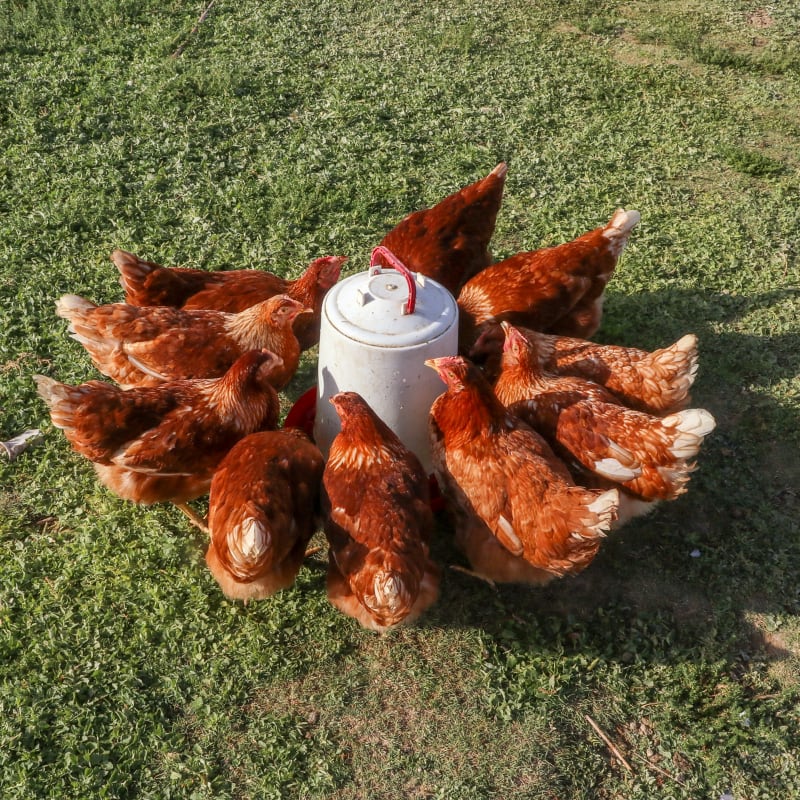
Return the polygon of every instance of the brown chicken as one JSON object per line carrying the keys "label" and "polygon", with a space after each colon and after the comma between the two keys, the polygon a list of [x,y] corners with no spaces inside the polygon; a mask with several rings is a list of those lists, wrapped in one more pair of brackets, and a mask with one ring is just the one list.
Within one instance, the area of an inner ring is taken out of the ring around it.
{"label": "brown chicken", "polygon": [[278,294],[288,295],[314,312],[298,315],[292,326],[303,350],[307,349],[318,342],[321,309],[324,295],[338,280],[346,258],[327,256],[314,260],[297,280],[288,280],[263,270],[251,269],[216,271],[168,267],[144,260],[124,250],[115,250],[110,257],[120,273],[120,281],[126,293],[125,303],[138,306],[169,306],[187,309],[206,309],[237,313]]}
{"label": "brown chicken", "polygon": [[424,362],[436,370],[448,388],[432,405],[430,423],[432,451],[435,473],[455,521],[456,538],[477,574],[492,581],[542,584],[557,576],[579,573],[594,559],[602,538],[616,516],[618,490],[592,491],[575,485],[564,463],[558,459],[541,436],[503,407],[478,369],[460,356],[437,358]]}
{"label": "brown chicken", "polygon": [[222,459],[238,440],[251,433],[275,428],[279,417],[279,400],[271,381],[272,373],[281,366],[279,358],[269,351],[251,351],[240,357],[222,378],[170,381],[153,387],[124,390],[106,382],[94,380],[78,386],[70,386],[41,375],[34,376],[39,394],[48,405],[53,424],[63,430],[74,450],[92,461],[100,481],[122,498],[143,504],[170,501],[178,505],[196,522],[196,516],[184,503],[208,492],[214,472]]}
{"label": "brown chicken", "polygon": [[365,628],[381,631],[412,622],[437,600],[440,571],[429,555],[429,537],[434,523],[429,503],[428,477],[416,456],[408,450],[359,395],[353,392],[342,392],[330,399],[341,420],[341,431],[333,440],[323,478],[323,503],[326,517],[325,530],[330,545],[327,587],[329,600],[345,614],[353,617]]}
{"label": "brown chicken", "polygon": [[460,346],[463,353],[468,353],[487,323],[505,320],[541,331],[586,338],[594,334],[600,325],[604,289],[613,272],[632,230],[641,218],[639,212],[619,209],[609,223],[564,244],[535,251],[520,253],[486,268],[465,284],[458,295]]}
{"label": "brown chicken", "polygon": [[[598,344],[587,340],[542,333],[518,326],[518,331],[531,343],[545,372],[582,378],[602,385],[629,407],[655,415],[662,415],[683,409],[688,405],[698,366],[697,339],[694,334],[687,334],[670,346],[650,352],[638,348]],[[502,324],[490,324],[481,335],[469,354],[481,367],[490,380],[494,381],[499,373],[505,338]]]}
{"label": "brown chicken", "polygon": [[251,434],[239,441],[221,462],[211,483],[208,520],[211,538],[205,561],[225,595],[230,599],[247,601],[262,599],[292,585],[303,561],[307,544],[315,532],[319,518],[319,497],[324,461],[319,450],[299,428]]}
{"label": "brown chicken", "polygon": [[507,335],[501,373],[494,387],[497,398],[512,412],[541,432],[564,459],[577,461],[585,468],[621,485],[640,498],[648,501],[673,499],[685,492],[689,476],[696,466],[692,460],[697,454],[704,438],[716,426],[713,417],[704,409],[689,409],[660,418],[625,407],[615,396],[599,385],[581,378],[545,374],[540,367],[539,357],[530,341],[512,326],[502,323]]}
{"label": "brown chicken", "polygon": [[495,228],[496,220],[502,199],[507,167],[506,163],[500,163],[488,176],[450,195],[431,208],[417,211],[408,215],[383,237],[381,244],[394,253],[407,268],[436,280],[456,295],[467,280],[492,262],[488,247]]}
{"label": "brown chicken", "polygon": [[120,303],[98,306],[76,295],[64,295],[57,303],[56,314],[70,321],[69,333],[86,348],[98,370],[125,388],[155,386],[166,380],[219,377],[244,353],[253,349],[269,349],[282,359],[281,365],[270,372],[274,388],[282,389],[296,372],[301,349],[292,329],[292,322],[304,309],[301,304],[285,295],[278,295],[236,314],[210,310],[184,310],[167,307],[138,307]]}

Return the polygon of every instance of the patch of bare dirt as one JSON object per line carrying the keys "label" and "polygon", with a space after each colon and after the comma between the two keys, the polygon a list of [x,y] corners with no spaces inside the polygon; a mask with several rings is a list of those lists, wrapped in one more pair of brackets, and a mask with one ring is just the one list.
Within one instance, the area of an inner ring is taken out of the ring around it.
{"label": "patch of bare dirt", "polygon": [[764,8],[759,8],[747,14],[746,17],[748,24],[755,28],[762,29],[768,28],[774,26],[774,21],[768,10]]}

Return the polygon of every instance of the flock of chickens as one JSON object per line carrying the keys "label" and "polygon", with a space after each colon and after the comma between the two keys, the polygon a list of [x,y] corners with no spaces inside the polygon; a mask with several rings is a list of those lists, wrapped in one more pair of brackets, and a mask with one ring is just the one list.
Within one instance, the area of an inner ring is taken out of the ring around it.
{"label": "flock of chickens", "polygon": [[[429,478],[421,464],[356,392],[341,392],[331,399],[342,423],[326,460],[304,430],[279,427],[279,392],[293,377],[301,352],[318,342],[323,297],[339,278],[345,257],[315,259],[298,279],[290,282],[262,270],[210,271],[163,267],[119,250],[111,254],[125,291],[125,302],[99,306],[72,294],[60,298],[56,309],[99,371],[118,385],[96,379],[75,387],[35,375],[38,391],[74,449],[93,462],[99,479],[120,497],[139,503],[174,502],[211,536],[205,562],[227,598],[258,600],[292,584],[321,521],[329,544],[327,591],[332,604],[367,628],[380,631],[411,622],[437,600],[441,572],[428,550],[434,524]],[[458,299],[460,354],[424,362],[440,375],[445,389],[431,408],[429,424],[435,475],[471,572],[490,581],[540,583],[585,569],[609,529],[685,491],[698,449],[715,424],[708,411],[687,407],[697,368],[696,338],[691,334],[656,352],[589,342],[601,322],[603,291],[639,218],[638,212],[618,210],[607,224],[562,245],[520,254],[494,264],[488,249],[503,195],[507,166],[501,163],[485,178],[402,220],[380,241],[410,269],[439,281]],[[208,519],[203,521],[187,502],[209,493]]]}

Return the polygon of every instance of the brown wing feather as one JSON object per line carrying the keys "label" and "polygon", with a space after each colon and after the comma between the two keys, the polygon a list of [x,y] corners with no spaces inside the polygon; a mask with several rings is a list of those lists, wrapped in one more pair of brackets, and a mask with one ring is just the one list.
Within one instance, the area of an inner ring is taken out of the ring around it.
{"label": "brown wing feather", "polygon": [[432,207],[414,212],[406,217],[382,239],[381,244],[388,248],[411,270],[431,277],[456,294],[465,281],[492,262],[488,246],[494,231],[497,215],[501,205],[507,165],[501,164],[486,177],[453,193]]}
{"label": "brown wing feather", "polygon": [[302,562],[306,546],[316,527],[319,489],[323,467],[322,454],[305,436],[295,430],[253,434],[240,441],[223,460],[212,481],[209,502],[209,523],[211,542],[207,556],[209,568],[226,595],[235,599],[260,599],[292,584]]}
{"label": "brown wing feather", "polygon": [[286,293],[290,283],[284,279],[265,271],[255,270],[231,270],[231,271],[215,273],[215,280],[210,282],[201,290],[189,297],[183,305],[184,309],[210,309],[232,313],[237,313],[278,294]]}
{"label": "brown wing feather", "polygon": [[340,415],[345,414],[342,430],[332,444],[323,478],[325,513],[325,530],[329,543],[328,597],[340,610],[355,617],[365,627],[380,630],[413,620],[433,602],[438,592],[438,570],[429,558],[428,541],[433,522],[426,476],[418,459],[410,453],[357,395],[347,393],[356,411],[338,408]]}

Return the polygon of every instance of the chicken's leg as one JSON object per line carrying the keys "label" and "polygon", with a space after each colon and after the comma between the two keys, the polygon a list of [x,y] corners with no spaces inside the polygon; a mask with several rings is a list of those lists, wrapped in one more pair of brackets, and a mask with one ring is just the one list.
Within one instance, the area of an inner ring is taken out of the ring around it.
{"label": "chicken's leg", "polygon": [[207,521],[185,503],[174,503],[189,519],[193,524],[206,534],[209,534],[209,529],[207,525]]}
{"label": "chicken's leg", "polygon": [[457,565],[450,565],[451,570],[457,571],[485,582],[494,590],[497,591],[497,586],[495,581],[463,566]]}

